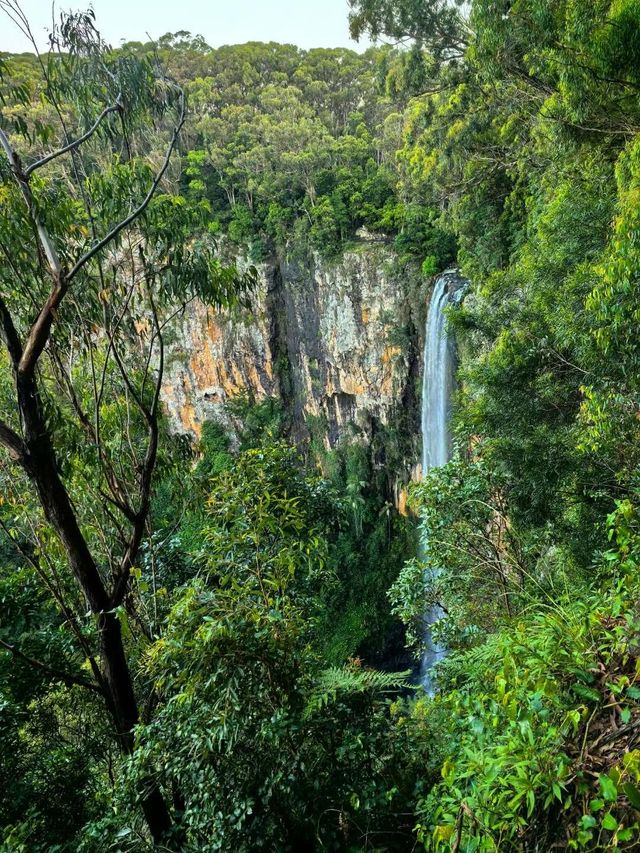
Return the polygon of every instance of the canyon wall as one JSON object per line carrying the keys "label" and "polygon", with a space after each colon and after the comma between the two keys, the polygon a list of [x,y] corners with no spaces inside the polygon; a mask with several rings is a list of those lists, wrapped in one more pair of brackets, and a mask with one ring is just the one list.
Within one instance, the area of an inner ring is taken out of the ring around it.
{"label": "canyon wall", "polygon": [[245,391],[258,401],[268,396],[279,396],[290,419],[292,433],[298,440],[309,433],[310,425],[322,426],[325,445],[332,448],[346,432],[371,440],[381,429],[401,434],[408,469],[419,457],[419,383],[427,285],[412,266],[400,263],[386,244],[363,240],[336,261],[323,261],[316,257],[301,261],[274,259],[259,266],[259,282],[248,309],[216,311],[196,302],[189,305],[177,322],[173,339],[169,342],[163,399],[173,430],[198,436],[204,419],[227,419],[223,404]]}

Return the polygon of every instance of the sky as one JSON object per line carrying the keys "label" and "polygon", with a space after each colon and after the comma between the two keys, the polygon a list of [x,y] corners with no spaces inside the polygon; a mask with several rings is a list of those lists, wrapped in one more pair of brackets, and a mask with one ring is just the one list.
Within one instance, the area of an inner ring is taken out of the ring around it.
{"label": "sky", "polygon": [[[250,41],[274,41],[292,43],[304,48],[345,46],[360,50],[368,46],[363,41],[359,45],[348,37],[348,0],[61,0],[57,0],[56,9],[85,8],[91,3],[96,14],[98,28],[107,42],[117,47],[122,41],[147,41],[149,37],[157,38],[167,32],[186,30],[202,36],[213,47]],[[50,0],[20,0],[20,5],[28,17],[32,30],[42,47],[46,46],[46,38],[52,5]],[[25,39],[11,22],[0,11],[0,50],[18,52],[31,49]]]}

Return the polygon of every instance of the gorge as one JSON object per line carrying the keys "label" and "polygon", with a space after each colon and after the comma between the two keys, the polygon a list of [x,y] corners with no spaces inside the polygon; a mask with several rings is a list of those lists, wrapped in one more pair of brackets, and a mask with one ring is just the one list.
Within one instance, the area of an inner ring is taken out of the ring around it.
{"label": "gorge", "polygon": [[[264,11],[284,42],[295,15],[278,15],[276,0],[197,6],[204,35],[182,30],[137,42],[133,14],[117,15],[117,47],[102,37],[95,8],[52,14],[46,46],[18,0],[0,0],[0,628],[0,853],[412,853],[530,853],[640,849],[640,11],[639,0],[344,0],[342,47],[314,48],[267,40],[223,45],[225,14],[247,4]],[[189,5],[157,4],[147,12],[155,27],[169,13],[189,17]],[[311,3],[297,3],[306,41]]]}

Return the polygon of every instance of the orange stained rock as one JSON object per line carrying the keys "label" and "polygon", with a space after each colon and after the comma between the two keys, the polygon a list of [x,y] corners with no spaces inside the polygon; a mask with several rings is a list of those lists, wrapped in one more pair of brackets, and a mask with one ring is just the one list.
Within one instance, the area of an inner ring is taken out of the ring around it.
{"label": "orange stained rock", "polygon": [[246,382],[237,363],[235,361],[231,367],[232,379],[228,380],[229,384],[229,393],[232,394],[237,393],[246,387]]}
{"label": "orange stained rock", "polygon": [[397,509],[400,514],[404,516],[409,516],[407,505],[408,494],[406,489],[402,488],[399,492],[397,500]]}
{"label": "orange stained rock", "polygon": [[195,434],[197,438],[200,438],[201,432],[201,425],[196,416],[195,410],[193,405],[189,403],[184,403],[180,409],[180,419],[185,432],[191,432]]}
{"label": "orange stained rock", "polygon": [[380,384],[380,397],[390,397],[393,393],[393,373],[390,371],[385,371],[385,373]]}
{"label": "orange stained rock", "polygon": [[147,337],[150,329],[150,324],[148,318],[142,318],[144,319],[134,321],[134,327],[138,335],[143,338]]}
{"label": "orange stained rock", "polygon": [[260,399],[267,395],[263,386],[256,366],[254,362],[250,362],[248,366],[248,371],[250,383],[255,392],[257,398]]}
{"label": "orange stained rock", "polygon": [[273,380],[273,371],[271,355],[269,348],[267,348],[265,363],[264,368],[266,373],[269,380]]}
{"label": "orange stained rock", "polygon": [[208,310],[207,315],[207,338],[213,343],[218,343],[221,339],[222,335],[222,331],[214,316]]}
{"label": "orange stained rock", "polygon": [[358,382],[356,378],[348,374],[340,377],[340,384],[342,392],[348,394],[357,396],[364,394],[366,390],[364,385],[362,382]]}
{"label": "orange stained rock", "polygon": [[174,387],[170,382],[166,382],[162,384],[161,395],[162,399],[166,401],[173,402],[175,398]]}
{"label": "orange stained rock", "polygon": [[382,360],[383,364],[387,364],[395,358],[401,354],[401,346],[386,346],[382,354]]}
{"label": "orange stained rock", "polygon": [[203,387],[215,384],[215,381],[217,373],[215,360],[210,348],[205,341],[199,341],[192,338],[193,354],[190,360],[191,369],[198,385]]}

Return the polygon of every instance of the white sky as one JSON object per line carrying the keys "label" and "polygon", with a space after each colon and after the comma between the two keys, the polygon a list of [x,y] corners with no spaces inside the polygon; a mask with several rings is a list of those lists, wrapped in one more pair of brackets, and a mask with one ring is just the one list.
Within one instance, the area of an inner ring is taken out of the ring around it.
{"label": "white sky", "polygon": [[[344,46],[360,50],[367,46],[366,42],[355,43],[348,36],[348,0],[92,0],[98,28],[105,39],[114,46],[129,40],[147,41],[149,36],[157,38],[167,32],[185,30],[202,35],[212,47],[251,41],[275,41],[295,44],[303,48]],[[45,46],[52,5],[50,0],[19,0],[35,35]],[[0,50],[15,52],[29,50],[28,42],[0,10]],[[56,9],[86,8],[91,0],[57,0]]]}

